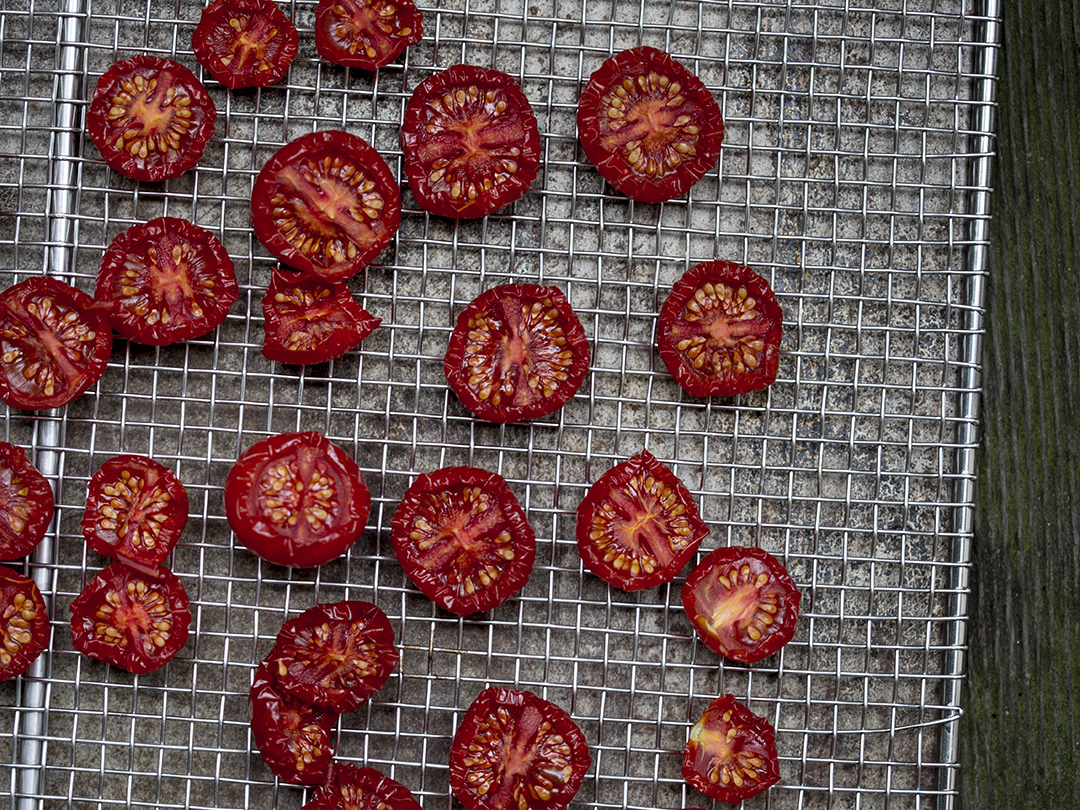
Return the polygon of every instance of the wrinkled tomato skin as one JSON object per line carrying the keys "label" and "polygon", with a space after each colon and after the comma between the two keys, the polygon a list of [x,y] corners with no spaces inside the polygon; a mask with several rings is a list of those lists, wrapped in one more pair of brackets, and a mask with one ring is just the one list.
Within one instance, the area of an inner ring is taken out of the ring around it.
{"label": "wrinkled tomato skin", "polygon": [[444,368],[448,383],[463,405],[479,418],[492,423],[509,423],[538,418],[556,412],[572,399],[588,374],[590,353],[589,344],[581,324],[566,298],[558,288],[531,284],[507,284],[489,289],[473,300],[459,316],[445,355]]}
{"label": "wrinkled tomato skin", "polygon": [[162,217],[132,227],[117,236],[105,252],[97,278],[94,299],[107,308],[112,326],[121,336],[144,345],[160,346],[169,345],[205,335],[222,324],[239,295],[233,263],[222,243],[209,231],[180,218]]}
{"label": "wrinkled tomato skin", "polygon": [[537,178],[540,162],[540,138],[536,118],[521,88],[511,76],[498,71],[466,65],[454,65],[424,80],[414,91],[405,111],[401,132],[405,173],[417,203],[431,214],[452,218],[482,218],[522,198]]}
{"label": "wrinkled tomato skin", "polygon": [[731,546],[719,548],[707,555],[688,577],[682,591],[682,603],[697,636],[711,650],[730,659],[747,663],[754,663],[776,652],[794,637],[802,594],[783,565],[772,555],[760,548]]}
{"label": "wrinkled tomato skin", "polygon": [[51,634],[47,607],[35,582],[6,566],[0,566],[0,682],[7,681],[24,673],[48,646]]}
{"label": "wrinkled tomato skin", "polygon": [[345,282],[332,282],[277,268],[272,273],[270,285],[263,299],[265,341],[261,352],[267,359],[293,365],[312,365],[338,358],[357,346],[381,324],[381,320],[373,316],[357,303]]}
{"label": "wrinkled tomato skin", "polygon": [[562,709],[530,692],[493,687],[483,691],[469,707],[454,736],[449,758],[449,779],[452,793],[467,810],[562,810],[574,798],[591,764],[591,757],[584,736],[572,718]]}
{"label": "wrinkled tomato skin", "polygon": [[401,223],[401,190],[382,157],[364,140],[345,131],[317,131],[295,139],[280,149],[260,170],[252,190],[251,219],[257,238],[277,259],[293,269],[331,281],[344,280],[360,272],[390,245]]}
{"label": "wrinkled tomato skin", "polygon": [[779,759],[775,743],[775,731],[768,721],[756,715],[735,699],[733,695],[727,694],[715,699],[691,730],[684,754],[682,774],[691,786],[708,797],[734,805],[763,792],[779,781]]}
{"label": "wrinkled tomato skin", "polygon": [[341,602],[314,606],[296,618],[284,623],[278,635],[272,659],[278,687],[309,704],[331,708],[340,713],[354,712],[380,690],[399,661],[393,629],[386,614],[373,603],[347,599]]}
{"label": "wrinkled tomato skin", "polygon": [[126,176],[139,181],[156,182],[177,177],[196,165],[214,131],[217,113],[213,102],[203,86],[188,68],[175,61],[147,55],[138,55],[113,64],[99,80],[91,100],[86,121],[87,133],[108,166]]}
{"label": "wrinkled tomato skin", "polygon": [[333,64],[373,71],[392,62],[408,47],[420,41],[423,35],[422,14],[411,0],[320,0],[316,11],[315,30],[316,49],[322,57]]}
{"label": "wrinkled tomato skin", "polygon": [[372,768],[362,768],[348,763],[338,762],[332,765],[327,781],[316,790],[311,801],[303,806],[302,810],[422,810],[421,806],[407,787]]}
{"label": "wrinkled tomato skin", "polygon": [[692,267],[675,284],[660,309],[657,339],[658,352],[669,372],[687,393],[696,397],[722,396],[728,397],[765,389],[777,379],[783,332],[783,312],[768,282],[750,268],[726,261],[710,261]]}
{"label": "wrinkled tomato skin", "polygon": [[136,674],[151,673],[165,666],[186,644],[191,620],[188,596],[178,578],[165,567],[158,567],[151,578],[118,561],[103,569],[70,604],[72,640],[75,649],[88,656]]}
{"label": "wrinkled tomato skin", "polygon": [[392,518],[391,541],[398,559],[410,580],[430,599],[448,611],[463,615],[491,610],[522,589],[530,576],[535,558],[536,538],[524,512],[501,475],[473,467],[448,467],[418,477],[405,493]]}
{"label": "wrinkled tomato skin", "polygon": [[14,560],[25,556],[34,550],[44,537],[53,516],[55,504],[52,488],[47,481],[30,461],[22,448],[16,445],[0,441],[0,561]]}
{"label": "wrinkled tomato skin", "polygon": [[329,773],[334,752],[334,728],[338,720],[338,713],[328,708],[313,706],[281,690],[275,676],[272,654],[256,668],[249,694],[249,714],[252,737],[264,761],[274,775],[288,783],[313,786],[323,784]]}
{"label": "wrinkled tomato skin", "polygon": [[614,586],[628,592],[652,588],[671,581],[694,554],[708,531],[692,496],[675,474],[646,450],[605,472],[590,489],[578,509],[576,537],[583,563],[592,572]]}
{"label": "wrinkled tomato skin", "polygon": [[263,87],[276,83],[285,76],[298,53],[299,38],[297,29],[272,0],[215,0],[203,9],[198,25],[192,35],[192,47],[197,60],[221,84],[231,89]]}
{"label": "wrinkled tomato skin", "polygon": [[86,506],[81,526],[87,545],[95,552],[118,560],[148,576],[155,576],[157,568],[164,562],[177,543],[188,521],[189,501],[187,490],[171,470],[145,456],[127,454],[114,457],[105,462],[92,477],[88,488]]}
{"label": "wrinkled tomato skin", "polygon": [[93,299],[81,290],[50,277],[33,277],[0,292],[0,399],[13,408],[36,410],[62,407],[78,397],[98,381],[104,373],[112,349],[112,332],[106,314],[95,307]]}
{"label": "wrinkled tomato skin", "polygon": [[305,568],[324,564],[344,554],[363,533],[370,508],[370,495],[356,462],[342,450],[318,432],[275,435],[258,442],[241,455],[229,473],[225,486],[225,508],[229,525],[240,541],[256,555],[276,565]]}
{"label": "wrinkled tomato skin", "polygon": [[591,77],[579,100],[577,123],[583,151],[605,180],[625,195],[640,202],[659,203],[684,195],[717,164],[724,130],[721,112],[711,93],[700,80],[665,52],[645,46],[621,52],[606,61]]}

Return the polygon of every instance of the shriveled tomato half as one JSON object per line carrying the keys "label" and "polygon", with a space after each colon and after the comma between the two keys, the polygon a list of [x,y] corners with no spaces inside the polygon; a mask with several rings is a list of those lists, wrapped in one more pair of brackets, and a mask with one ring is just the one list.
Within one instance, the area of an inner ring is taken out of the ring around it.
{"label": "shriveled tomato half", "polygon": [[95,307],[93,299],[78,289],[51,277],[33,277],[0,292],[0,398],[11,407],[29,410],[56,408],[71,402],[97,382],[104,373],[112,347],[112,332],[106,314]]}
{"label": "shriveled tomato half", "polygon": [[683,195],[717,164],[724,130],[721,112],[712,94],[699,79],[664,51],[644,46],[622,52],[605,61],[591,77],[579,99],[577,123],[583,150],[605,180],[628,197],[642,202],[658,203]]}
{"label": "shriveled tomato half", "polygon": [[333,64],[369,70],[375,70],[388,64],[398,57],[407,47],[420,41],[423,35],[422,16],[412,0],[319,0],[315,23],[315,44],[320,55]]}
{"label": "shriveled tomato half", "polygon": [[287,73],[298,52],[299,39],[296,27],[272,0],[215,0],[203,9],[199,22],[192,35],[192,48],[200,64],[221,84],[231,89],[267,86],[281,80]]}
{"label": "shriveled tomato half", "polygon": [[272,654],[256,668],[249,694],[249,714],[252,737],[265,763],[277,777],[288,783],[307,785],[320,785],[327,779],[335,751],[334,730],[339,714],[330,708],[314,706],[280,689],[276,677]]}
{"label": "shriveled tomato half", "polygon": [[735,805],[766,790],[779,780],[779,761],[775,741],[775,731],[769,722],[755,714],[729,694],[715,699],[690,731],[689,740],[684,750],[682,774],[692,787],[709,797]]}
{"label": "shriveled tomato half", "polygon": [[774,382],[778,374],[783,312],[768,282],[750,268],[726,261],[711,261],[694,266],[675,284],[660,310],[657,337],[658,352],[667,369],[687,393],[693,396],[730,396],[764,389]]}
{"label": "shriveled tomato half", "polygon": [[113,64],[100,78],[90,102],[86,121],[87,133],[107,165],[124,175],[136,180],[154,182],[175,178],[196,165],[213,133],[217,114],[215,105],[203,86],[189,69],[176,61],[147,55],[137,55]]}
{"label": "shriveled tomato half", "polygon": [[315,605],[296,618],[284,623],[278,635],[272,659],[279,687],[309,704],[329,707],[340,713],[353,712],[380,690],[399,661],[393,629],[386,615],[378,606],[365,601],[347,600],[331,604]]}
{"label": "shriveled tomato half", "polygon": [[400,189],[383,158],[365,140],[344,131],[319,131],[297,138],[278,151],[260,170],[253,188],[251,204],[252,225],[259,240],[276,258],[293,268],[329,281],[350,278],[372,262],[391,242],[400,225],[401,207]]}
{"label": "shriveled tomato half", "polygon": [[454,796],[469,810],[559,810],[567,806],[577,792],[591,763],[591,756],[584,736],[569,714],[556,705],[530,692],[488,687],[470,705],[454,736],[449,759],[449,781]]}
{"label": "shriveled tomato half", "polygon": [[147,576],[155,576],[158,568],[176,545],[188,521],[189,499],[185,488],[173,471],[145,456],[127,454],[114,457],[105,462],[91,478],[82,525],[82,533],[89,547],[97,553],[114,558],[134,568]]}
{"label": "shriveled tomato half", "polygon": [[455,218],[479,218],[496,211],[524,196],[539,173],[540,141],[536,118],[521,88],[511,76],[498,71],[466,65],[454,65],[426,79],[416,87],[404,113],[401,135],[405,171],[414,196],[421,207],[436,215]]}
{"label": "shriveled tomato half", "polygon": [[698,637],[712,650],[734,660],[750,663],[758,661],[777,651],[791,640],[796,628],[801,594],[788,572],[776,558],[760,548],[731,546],[720,548],[708,554],[689,576],[682,592],[683,605]]}
{"label": "shriveled tomato half", "polygon": [[5,566],[0,566],[0,683],[23,674],[48,645],[51,634],[47,607],[37,586],[34,581]]}
{"label": "shriveled tomato half", "polygon": [[462,615],[491,610],[522,589],[531,574],[535,557],[535,535],[524,512],[503,478],[499,474],[472,467],[448,467],[418,477],[405,493],[392,518],[391,540],[398,559],[411,581],[430,599],[449,611]]}
{"label": "shriveled tomato half", "polygon": [[317,432],[278,434],[258,442],[241,455],[230,471],[225,484],[225,506],[228,523],[239,540],[251,551],[267,561],[281,566],[310,567],[323,564],[340,556],[359,539],[364,529],[370,508],[370,495],[356,462],[339,447]]}
{"label": "shriveled tomato half", "polygon": [[577,511],[577,539],[579,551],[586,568],[623,591],[635,591],[654,587],[672,580],[696,551],[708,531],[691,494],[674,473],[645,450],[604,473],[590,489]]}
{"label": "shriveled tomato half", "polygon": [[111,564],[98,574],[70,604],[73,647],[84,654],[135,674],[144,674],[158,670],[171,660],[186,643],[191,619],[188,597],[179,579],[165,567],[159,566],[151,577],[120,562]]}
{"label": "shriveled tomato half", "polygon": [[316,790],[313,799],[301,810],[421,810],[421,806],[407,787],[372,768],[363,768],[347,763],[337,762],[332,765],[327,781]]}
{"label": "shriveled tomato half", "polygon": [[13,560],[27,555],[41,542],[53,517],[55,503],[52,489],[48,482],[30,461],[21,447],[0,440],[0,560]]}
{"label": "shriveled tomato half", "polygon": [[346,284],[339,281],[328,281],[278,268],[273,271],[270,285],[263,299],[265,341],[261,352],[267,359],[297,365],[322,363],[339,357],[358,345],[381,324],[381,320],[373,316],[357,303]]}
{"label": "shriveled tomato half", "polygon": [[163,346],[202,336],[222,324],[239,294],[233,263],[222,243],[209,231],[180,218],[162,217],[132,227],[117,236],[105,252],[97,278],[94,298],[106,307],[113,327],[123,337],[145,345]]}
{"label": "shriveled tomato half", "polygon": [[588,373],[590,353],[588,342],[581,324],[564,295],[558,288],[528,284],[508,284],[489,289],[473,300],[460,315],[449,342],[444,365],[448,383],[463,405],[480,418],[493,423],[507,423],[537,418],[557,411],[573,397]]}

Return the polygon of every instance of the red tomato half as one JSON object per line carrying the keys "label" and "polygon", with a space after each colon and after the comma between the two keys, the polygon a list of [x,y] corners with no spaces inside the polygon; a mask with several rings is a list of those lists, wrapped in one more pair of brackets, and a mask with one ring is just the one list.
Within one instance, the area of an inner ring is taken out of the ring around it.
{"label": "red tomato half", "polygon": [[404,113],[401,135],[405,172],[418,205],[436,215],[457,218],[480,218],[510,204],[526,194],[539,173],[540,141],[536,118],[521,88],[511,76],[497,71],[466,65],[455,65],[426,79],[415,89]]}
{"label": "red tomato half", "polygon": [[5,566],[0,566],[0,682],[8,680],[25,672],[48,645],[51,633],[47,607],[37,586],[34,581]]}
{"label": "red tomato half", "polygon": [[252,224],[258,238],[273,255],[290,267],[326,280],[340,280],[353,276],[369,264],[390,244],[400,224],[401,208],[400,188],[382,157],[365,140],[344,131],[319,131],[298,138],[280,149],[262,168],[254,184],[251,203]]}
{"label": "red tomato half", "polygon": [[223,245],[211,232],[183,219],[163,217],[134,226],[115,238],[105,253],[97,278],[95,300],[107,305],[112,327],[124,337],[145,345],[163,346],[202,336],[222,324],[239,294],[233,263]]}
{"label": "red tomato half", "polygon": [[112,347],[112,332],[105,313],[95,308],[93,299],[82,291],[50,277],[33,277],[0,292],[0,398],[11,407],[29,410],[56,408],[71,402],[97,382],[104,373]]}
{"label": "red tomato half", "polygon": [[106,567],[88,584],[70,605],[73,647],[84,654],[135,674],[144,674],[158,670],[171,660],[186,643],[191,619],[188,596],[178,578],[166,568],[159,567],[151,578],[124,564],[117,562]]}
{"label": "red tomato half", "polygon": [[692,496],[675,474],[647,451],[642,452],[607,471],[590,489],[578,509],[577,540],[582,560],[588,569],[609,583],[625,591],[635,591],[650,588],[671,581],[694,554],[708,531]]}
{"label": "red tomato half", "polygon": [[320,55],[333,64],[369,70],[375,70],[388,64],[400,55],[407,47],[420,41],[423,35],[422,16],[412,0],[320,0],[317,8],[315,24],[315,44]]}
{"label": "red tomato half", "polygon": [[312,705],[329,707],[340,713],[353,712],[380,690],[399,661],[393,630],[385,613],[373,603],[349,600],[332,604],[316,605],[296,618],[284,623],[278,635],[275,649],[271,656],[278,685],[283,690]]}
{"label": "red tomato half", "polygon": [[323,564],[344,554],[363,533],[370,508],[370,495],[356,462],[342,450],[318,432],[276,435],[258,442],[241,455],[230,471],[225,486],[225,508],[229,525],[240,541],[251,551],[267,561],[282,566],[311,567]]}
{"label": "red tomato half", "polygon": [[768,721],[756,715],[729,694],[714,700],[691,730],[684,754],[682,774],[692,787],[709,797],[735,805],[766,790],[779,780],[779,763],[775,740],[775,731]]}
{"label": "red tomato half", "polygon": [[694,266],[675,284],[660,310],[657,340],[659,355],[671,374],[688,394],[699,397],[730,396],[764,389],[774,382],[778,374],[783,312],[768,282],[749,268],[725,261],[711,261]]}
{"label": "red tomato half", "polygon": [[721,112],[711,93],[702,82],[668,54],[647,46],[621,52],[605,62],[591,77],[579,100],[577,123],[584,153],[606,180],[619,191],[636,200],[653,204],[683,195],[717,164],[724,128]]}
{"label": "red tomato half", "polygon": [[298,52],[299,39],[297,29],[272,0],[213,0],[201,13],[200,21],[192,35],[192,48],[197,59],[216,80],[230,89],[269,86],[285,76]]}
{"label": "red tomato half", "polygon": [[449,611],[462,615],[491,610],[522,589],[531,574],[535,556],[535,535],[520,505],[500,475],[472,467],[450,467],[419,476],[405,494],[392,519],[391,540],[398,559],[411,581],[429,598]]}
{"label": "red tomato half", "polygon": [[177,177],[196,165],[213,133],[217,114],[212,100],[202,85],[187,67],[175,61],[147,55],[138,55],[114,64],[101,76],[91,99],[86,121],[87,133],[100,152],[107,165],[124,175],[136,180],[155,182]]}
{"label": "red tomato half", "polygon": [[332,766],[328,780],[316,790],[313,799],[301,810],[422,810],[421,806],[407,787],[371,768],[361,768],[351,764],[338,762]]}
{"label": "red tomato half", "polygon": [[41,542],[53,517],[55,503],[52,489],[48,482],[29,460],[21,447],[0,440],[0,560],[13,560],[27,555]]}
{"label": "red tomato half", "polygon": [[557,706],[527,691],[490,688],[483,691],[470,706],[454,736],[449,758],[449,781],[454,796],[469,810],[559,810],[567,806],[577,792],[592,761],[584,736],[569,714]]}
{"label": "red tomato half", "polygon": [[529,284],[509,284],[491,288],[474,299],[460,315],[449,342],[444,364],[447,381],[464,406],[480,418],[493,423],[516,422],[540,417],[557,411],[573,397],[588,373],[590,352],[583,328],[562,292],[556,288]]}
{"label": "red tomato half", "polygon": [[345,282],[326,281],[277,268],[273,271],[270,285],[263,299],[265,340],[262,353],[267,359],[295,365],[317,364],[337,358],[358,345],[381,324],[381,320],[371,315],[357,303]]}
{"label": "red tomato half", "polygon": [[82,533],[89,547],[95,552],[118,560],[149,576],[155,576],[158,568],[176,545],[188,520],[189,500],[185,487],[171,470],[145,456],[135,455],[121,455],[106,461],[91,479],[82,524]]}
{"label": "red tomato half", "polygon": [[710,553],[691,573],[682,592],[684,608],[699,638],[712,650],[734,660],[750,663],[758,661],[777,651],[791,640],[796,629],[801,593],[786,570],[774,556],[757,547],[722,547]]}
{"label": "red tomato half", "polygon": [[334,730],[339,714],[331,709],[311,705],[281,690],[277,683],[272,662],[269,657],[257,667],[249,693],[249,713],[252,737],[263,759],[272,772],[282,780],[293,784],[320,785],[326,780],[334,754]]}

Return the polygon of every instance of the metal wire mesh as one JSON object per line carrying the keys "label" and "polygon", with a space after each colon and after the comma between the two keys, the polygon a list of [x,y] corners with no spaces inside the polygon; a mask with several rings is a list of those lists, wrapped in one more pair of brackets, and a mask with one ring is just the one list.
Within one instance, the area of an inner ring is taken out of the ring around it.
{"label": "metal wire mesh", "polygon": [[[341,720],[337,756],[378,768],[410,787],[426,808],[451,807],[446,761],[453,729],[473,698],[486,684],[528,688],[568,709],[589,738],[594,763],[576,804],[600,807],[679,807],[704,803],[678,773],[687,730],[714,696],[730,691],[777,726],[782,783],[748,807],[919,807],[948,802],[956,752],[941,749],[941,729],[955,722],[956,632],[966,620],[957,575],[969,562],[956,552],[957,483],[972,478],[955,460],[974,416],[958,407],[972,365],[961,352],[980,302],[967,287],[983,270],[966,263],[972,212],[971,163],[987,156],[972,127],[980,19],[965,0],[700,0],[428,0],[423,42],[374,75],[320,62],[311,35],[315,3],[298,0],[288,9],[301,31],[301,55],[281,86],[231,93],[204,77],[220,113],[215,136],[196,170],[165,184],[139,185],[107,169],[83,132],[87,97],[112,61],[145,51],[178,59],[203,76],[189,49],[201,5],[187,0],[63,0],[56,9],[28,0],[0,0],[0,273],[3,285],[48,272],[90,291],[105,246],[128,226],[165,214],[190,219],[220,236],[235,261],[242,298],[216,334],[158,350],[118,341],[102,382],[61,412],[7,413],[4,439],[26,446],[56,488],[55,528],[25,567],[41,584],[54,616],[52,646],[27,675],[0,686],[0,719],[12,775],[0,789],[15,807],[297,807],[306,793],[276,783],[251,743],[246,704],[251,675],[284,621],[316,603],[349,597],[374,600],[390,615],[403,645],[401,665],[374,701]],[[313,129],[346,128],[372,142],[402,179],[398,129],[410,90],[431,73],[460,61],[499,68],[520,80],[540,120],[544,159],[535,189],[510,209],[474,223],[426,217],[406,190],[402,227],[392,247],[351,286],[383,327],[340,361],[299,371],[262,358],[261,298],[274,263],[249,230],[248,201],[254,175],[278,146]],[[796,639],[777,655],[751,667],[721,661],[694,639],[678,598],[680,584],[628,596],[583,571],[573,538],[574,511],[592,480],[644,446],[675,470],[697,497],[712,531],[701,552],[730,543],[759,544],[780,557],[805,593]],[[192,598],[193,638],[177,658],[159,673],[136,677],[76,654],[71,645],[67,606],[105,561],[85,549],[79,529],[87,482],[102,461],[121,452],[145,453],[176,470],[191,495],[191,522],[170,563]],[[576,147],[575,102],[590,73],[613,52],[642,43],[668,50],[713,89],[728,124],[721,163],[684,199],[657,206],[634,204],[605,185]],[[488,615],[461,620],[432,606],[404,577],[387,539],[394,506],[415,475],[449,464],[475,464],[506,475],[538,534],[538,562],[525,591]],[[559,414],[525,425],[495,426],[473,420],[446,388],[441,359],[455,316],[478,291],[512,279],[555,284],[565,289],[593,344],[593,370],[577,397]],[[239,452],[272,432],[319,429],[356,456],[375,498],[369,527],[348,556],[315,570],[291,571],[261,563],[233,540],[223,516],[222,484]],[[785,309],[785,353],[773,388],[733,400],[700,401],[684,395],[653,354],[656,311],[671,283],[692,263],[716,257],[749,263],[769,278]]]}

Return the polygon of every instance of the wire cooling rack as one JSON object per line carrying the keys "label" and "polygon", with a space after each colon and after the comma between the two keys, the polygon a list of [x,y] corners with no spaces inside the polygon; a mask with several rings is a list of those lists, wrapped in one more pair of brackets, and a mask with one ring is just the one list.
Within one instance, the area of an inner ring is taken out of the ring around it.
{"label": "wire cooling rack", "polygon": [[[689,726],[716,695],[730,691],[777,727],[782,782],[748,808],[951,807],[963,656],[996,27],[995,4],[956,0],[576,0],[426,0],[424,40],[375,76],[322,63],[312,45],[313,1],[288,7],[301,32],[300,56],[283,85],[230,93],[204,75],[219,112],[215,136],[196,169],[167,184],[137,184],[107,169],[84,132],[87,97],[112,61],[145,52],[176,58],[203,76],[189,45],[201,5],[187,0],[0,0],[0,283],[49,273],[90,291],[105,246],[125,228],[164,214],[188,218],[219,235],[235,261],[242,298],[215,334],[161,350],[117,341],[104,379],[61,412],[7,412],[3,438],[24,446],[55,487],[59,511],[51,533],[26,564],[52,608],[52,646],[25,676],[0,686],[0,724],[10,776],[0,784],[12,807],[300,807],[306,792],[276,782],[252,746],[245,703],[252,673],[284,621],[319,601],[374,600],[390,615],[403,648],[400,666],[374,701],[340,721],[338,757],[378,768],[411,788],[426,808],[452,808],[446,773],[450,739],[469,702],[488,684],[530,689],[567,708],[586,734],[594,759],[576,806],[646,808],[706,805],[678,772]],[[300,371],[262,359],[261,299],[274,263],[249,230],[248,199],[256,171],[281,144],[315,129],[344,128],[369,140],[402,178],[398,129],[410,90],[435,71],[461,61],[505,70],[521,82],[541,123],[541,177],[525,199],[482,221],[456,223],[423,214],[406,189],[402,228],[391,248],[351,286],[384,326],[341,360]],[[644,447],[674,468],[698,499],[711,531],[701,551],[732,543],[761,545],[784,561],[805,595],[796,639],[778,654],[750,667],[721,661],[694,639],[677,595],[681,584],[627,596],[582,570],[574,541],[574,512],[591,481]],[[192,598],[193,639],[163,671],[138,678],[73,652],[67,606],[105,561],[85,549],[79,529],[88,477],[118,452],[146,453],[177,471],[191,495],[191,523],[170,562]],[[574,107],[587,78],[611,53],[643,43],[671,51],[715,93],[728,124],[721,162],[686,198],[655,206],[632,203],[606,186],[576,145]],[[387,540],[393,507],[415,475],[449,464],[475,464],[505,475],[538,533],[537,565],[524,592],[488,614],[463,620],[435,608],[406,580]],[[456,315],[478,291],[512,279],[558,285],[566,291],[592,341],[593,368],[578,396],[557,415],[519,426],[476,422],[446,389],[441,360]],[[260,562],[233,540],[223,516],[222,483],[238,453],[265,435],[319,429],[356,456],[375,498],[369,528],[345,558],[315,570],[289,571]],[[692,264],[716,257],[748,263],[769,278],[786,312],[779,380],[766,392],[709,402],[684,396],[653,352],[657,308],[675,279]]]}

